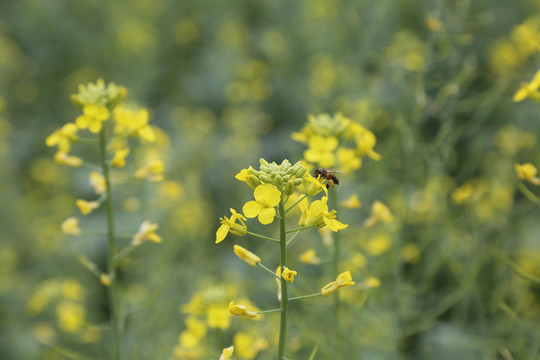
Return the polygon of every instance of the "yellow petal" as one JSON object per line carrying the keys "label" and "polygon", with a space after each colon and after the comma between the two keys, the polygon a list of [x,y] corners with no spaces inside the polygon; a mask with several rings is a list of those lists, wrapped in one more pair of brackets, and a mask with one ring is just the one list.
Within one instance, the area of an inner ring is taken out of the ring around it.
{"label": "yellow petal", "polygon": [[215,243],[219,243],[224,240],[229,230],[229,226],[225,224],[222,224],[216,233],[216,239]]}
{"label": "yellow petal", "polygon": [[245,216],[249,218],[253,218],[257,216],[263,207],[256,201],[248,201],[243,207],[243,212]]}
{"label": "yellow petal", "polygon": [[260,212],[258,218],[259,222],[264,225],[272,223],[274,219],[275,215],[276,212],[274,208],[263,208]]}

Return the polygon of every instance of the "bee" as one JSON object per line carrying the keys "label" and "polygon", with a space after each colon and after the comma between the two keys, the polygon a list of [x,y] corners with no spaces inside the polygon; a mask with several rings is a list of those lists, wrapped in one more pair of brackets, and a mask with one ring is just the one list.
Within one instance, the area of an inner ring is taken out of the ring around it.
{"label": "bee", "polygon": [[336,173],[340,174],[344,174],[344,172],[334,169],[323,168],[319,168],[315,170],[314,169],[313,176],[316,178],[320,177],[324,179],[328,180],[327,187],[328,188],[329,188],[335,184],[337,185],[339,184],[339,180],[337,176],[335,175]]}

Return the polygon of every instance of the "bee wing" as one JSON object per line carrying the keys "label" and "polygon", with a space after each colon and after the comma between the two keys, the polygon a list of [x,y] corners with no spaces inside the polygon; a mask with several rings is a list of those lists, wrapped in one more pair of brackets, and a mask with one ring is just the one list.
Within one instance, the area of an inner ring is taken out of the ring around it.
{"label": "bee wing", "polygon": [[332,173],[345,174],[345,172],[335,169],[328,169],[328,171]]}

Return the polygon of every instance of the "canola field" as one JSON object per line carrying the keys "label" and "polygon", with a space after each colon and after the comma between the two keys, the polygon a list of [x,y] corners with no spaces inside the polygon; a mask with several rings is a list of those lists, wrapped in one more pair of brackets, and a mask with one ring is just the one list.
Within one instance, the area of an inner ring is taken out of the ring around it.
{"label": "canola field", "polygon": [[540,229],[540,141],[540,1],[348,0],[115,1],[20,0],[0,2],[0,359],[89,360],[94,359],[233,360],[389,360],[457,359],[534,360],[540,358],[540,240],[535,231]]}

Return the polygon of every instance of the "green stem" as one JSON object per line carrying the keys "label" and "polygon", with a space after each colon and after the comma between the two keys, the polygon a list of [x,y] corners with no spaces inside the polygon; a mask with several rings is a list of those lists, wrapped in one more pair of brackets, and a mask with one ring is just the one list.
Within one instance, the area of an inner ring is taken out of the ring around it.
{"label": "green stem", "polygon": [[289,212],[292,209],[305,198],[309,195],[305,194],[303,196],[299,198],[296,202],[287,209],[286,208],[285,213]]}
{"label": "green stem", "polygon": [[108,237],[108,251],[107,272],[111,279],[111,283],[109,287],[109,298],[112,324],[114,331],[113,359],[121,359],[121,339],[119,317],[116,270],[115,257],[116,250],[114,220],[114,212],[111,191],[111,185],[109,169],[106,154],[106,131],[104,126],[100,132],[99,141],[100,139],[100,154],[101,164],[106,185],[106,199],[105,197]]}
{"label": "green stem", "polygon": [[134,245],[130,243],[130,244],[123,249],[114,257],[114,261],[117,263],[132,252],[137,246]]}
{"label": "green stem", "polygon": [[288,246],[297,236],[300,232],[301,231],[297,231],[287,242],[286,245]]}
{"label": "green stem", "polygon": [[260,311],[257,312],[257,314],[260,314],[274,312],[281,312],[281,311],[280,307],[279,309],[275,309]]}
{"label": "green stem", "polygon": [[289,301],[292,301],[304,299],[318,296],[322,296],[322,293],[320,292],[318,293],[317,293],[306,295],[294,297],[289,298]]}
{"label": "green stem", "polygon": [[265,266],[264,266],[260,261],[257,265],[265,270],[271,274],[275,277],[279,279],[281,278],[274,272]]}
{"label": "green stem", "polygon": [[[270,241],[277,243],[281,243],[280,242],[279,240],[268,237],[261,235],[248,231],[247,230],[247,234],[264,239]],[[281,223],[281,220],[280,221]]]}
{"label": "green stem", "polygon": [[[341,304],[340,299],[339,292],[337,292],[334,297],[334,307],[335,329],[334,333],[335,335],[335,340],[336,358],[339,359],[341,358],[341,351],[340,353],[341,345],[340,312]],[[340,232],[332,232],[333,246],[332,269],[332,278],[336,278],[339,274],[340,262]],[[330,205],[331,209],[335,209],[339,216],[339,212],[338,205],[339,203],[336,189],[336,185],[329,188],[329,195]]]}
{"label": "green stem", "polygon": [[305,226],[289,230],[286,231],[286,233],[289,233],[303,230],[308,229],[316,226],[314,225],[308,225],[310,226]]}
{"label": "green stem", "polygon": [[[281,276],[281,309],[280,328],[278,348],[277,356],[276,360],[282,360],[284,357],[286,339],[288,308],[288,302],[287,281]],[[283,196],[279,205],[279,212],[281,216],[280,223],[280,266],[281,272],[287,265],[286,237],[285,214]]]}

